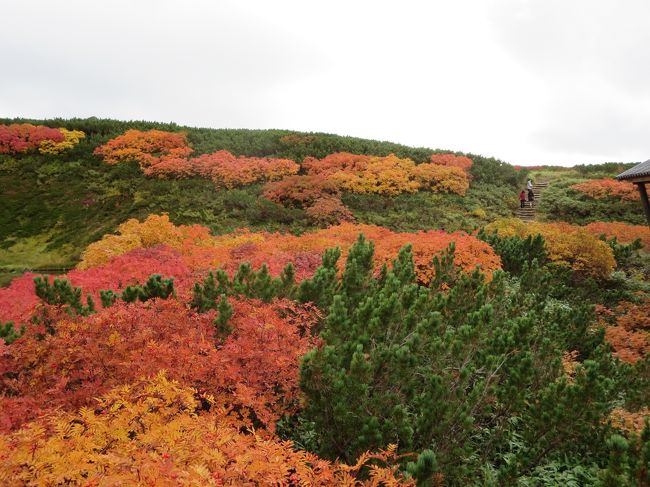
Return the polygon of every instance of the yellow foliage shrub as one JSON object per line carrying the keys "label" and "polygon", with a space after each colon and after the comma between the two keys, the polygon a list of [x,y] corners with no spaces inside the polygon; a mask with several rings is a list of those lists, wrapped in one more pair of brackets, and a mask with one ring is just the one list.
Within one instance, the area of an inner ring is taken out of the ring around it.
{"label": "yellow foliage shrub", "polygon": [[310,175],[325,177],[339,188],[356,193],[374,193],[394,196],[405,192],[412,193],[421,190],[428,190],[434,192],[449,192],[463,195],[469,186],[468,176],[462,168],[431,163],[417,164],[412,160],[407,158],[400,158],[393,154],[386,156],[370,156],[345,153],[334,153],[320,160],[306,157],[304,165]]}
{"label": "yellow foliage shrub", "polygon": [[341,171],[333,174],[328,178],[335,182],[343,189],[357,193],[373,193],[395,195],[405,192],[416,192],[419,188],[418,182],[414,180],[411,174],[415,164],[412,160],[399,158],[392,154],[385,157],[370,157],[365,169],[356,172],[348,171]]}
{"label": "yellow foliage shrub", "polygon": [[498,220],[486,226],[485,231],[490,232],[496,231],[501,237],[516,236],[524,238],[530,235],[540,234],[544,238],[550,260],[555,263],[568,266],[575,271],[596,277],[606,277],[614,270],[616,263],[611,247],[583,228],[565,223],[545,223],[533,222],[526,224],[518,218]]}
{"label": "yellow foliage shrub", "polygon": [[411,173],[421,189],[426,189],[436,193],[443,192],[454,193],[464,195],[469,187],[469,181],[466,173],[461,167],[446,166],[430,163],[418,164],[412,169]]}
{"label": "yellow foliage shrub", "polygon": [[64,128],[57,129],[63,134],[64,140],[60,142],[46,139],[40,142],[38,151],[42,154],[56,155],[72,148],[79,143],[81,139],[85,138],[85,134],[83,131],[73,130],[68,130]]}
{"label": "yellow foliage shrub", "polygon": [[[77,413],[58,412],[35,421],[13,434],[0,437],[0,485],[146,485],[167,486],[230,485],[414,485],[413,481],[403,479],[397,471],[396,447],[390,446],[386,451],[375,454],[363,454],[355,466],[331,463],[305,451],[296,451],[291,442],[278,440],[263,431],[242,432],[240,425],[223,405],[217,404],[211,396],[199,396],[196,391],[169,380],[161,373],[153,378],[117,388],[100,398],[94,408],[83,408]],[[369,479],[362,482],[356,478],[362,468],[369,468]]]}
{"label": "yellow foliage shrub", "polygon": [[135,219],[131,219],[120,225],[117,230],[118,235],[107,235],[99,241],[90,244],[82,254],[82,261],[76,266],[80,269],[85,269],[106,263],[113,257],[120,255],[137,248],[150,247],[162,244],[175,248],[179,248],[184,239],[184,230],[191,227],[176,227],[169,219],[167,214],[161,215],[150,215],[142,223]]}

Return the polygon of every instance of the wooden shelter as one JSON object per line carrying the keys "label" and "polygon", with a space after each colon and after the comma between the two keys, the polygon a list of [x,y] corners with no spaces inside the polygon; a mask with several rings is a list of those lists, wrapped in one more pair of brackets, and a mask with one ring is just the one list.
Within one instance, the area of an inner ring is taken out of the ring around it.
{"label": "wooden shelter", "polygon": [[649,227],[650,225],[650,204],[646,184],[650,184],[650,159],[633,167],[616,176],[616,179],[620,181],[628,181],[634,183],[638,188]]}

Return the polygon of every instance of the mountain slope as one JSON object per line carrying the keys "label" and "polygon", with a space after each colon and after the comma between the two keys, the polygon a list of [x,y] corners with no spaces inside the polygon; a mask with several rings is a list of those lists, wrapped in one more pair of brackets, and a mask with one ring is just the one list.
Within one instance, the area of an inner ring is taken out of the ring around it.
{"label": "mountain slope", "polygon": [[[261,197],[261,184],[229,190],[217,190],[209,180],[199,178],[179,179],[158,179],[145,176],[135,163],[110,166],[92,153],[96,147],[132,128],[143,130],[154,129],[185,132],[195,155],[226,149],[236,155],[287,158],[300,163],[306,156],[323,157],[334,152],[379,155],[393,154],[425,163],[436,150],[328,134],[308,134],[283,130],[204,129],[149,122],[125,122],[92,119],[48,120],[0,119],[0,123],[32,123],[83,131],[87,136],[72,150],[56,156],[33,153],[13,156],[0,154],[0,185],[3,203],[0,207],[0,268],[7,270],[71,267],[76,263],[82,249],[129,218],[145,218],[148,214],[167,212],[176,224],[202,223],[216,233],[225,233],[244,226],[256,230],[300,232],[315,228],[303,210],[285,208]],[[474,161],[472,186],[465,196],[426,193],[404,194],[394,198],[378,195],[345,194],[344,200],[359,222],[380,224],[396,230],[409,231],[434,228],[471,230],[498,217],[511,215],[515,204],[514,192],[523,175],[505,162],[470,154]]]}

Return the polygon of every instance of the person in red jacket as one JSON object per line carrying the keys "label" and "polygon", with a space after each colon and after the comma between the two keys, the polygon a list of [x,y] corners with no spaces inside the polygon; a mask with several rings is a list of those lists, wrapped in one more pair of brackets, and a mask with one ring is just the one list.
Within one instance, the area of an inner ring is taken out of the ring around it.
{"label": "person in red jacket", "polygon": [[522,190],[520,194],[519,195],[520,205],[521,205],[520,207],[524,209],[527,197],[525,190]]}

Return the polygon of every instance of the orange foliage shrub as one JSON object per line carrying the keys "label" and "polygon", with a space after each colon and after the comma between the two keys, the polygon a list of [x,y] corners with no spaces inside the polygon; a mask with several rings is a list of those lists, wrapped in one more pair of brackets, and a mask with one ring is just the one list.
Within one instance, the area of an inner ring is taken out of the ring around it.
{"label": "orange foliage shrub", "polygon": [[[280,302],[279,308],[253,300],[248,301],[232,300],[234,313],[228,323],[234,330],[219,347],[215,347],[213,320],[214,312],[196,314],[174,299],[131,304],[118,302],[111,307],[89,317],[56,322],[56,335],[45,334],[45,339],[38,337],[39,327],[31,326],[27,334],[12,344],[0,358],[0,430],[14,429],[40,413],[59,408],[70,410],[92,404],[92,398],[104,393],[110,388],[165,369],[170,377],[216,397],[220,402],[236,408],[245,424],[252,425],[251,413],[272,432],[279,416],[294,410],[298,403],[298,376],[299,358],[314,345],[309,333],[310,321],[299,305]],[[290,312],[301,316],[301,327],[279,315]]]}
{"label": "orange foliage shrub", "polygon": [[105,144],[96,148],[94,153],[102,157],[107,164],[117,164],[122,162],[135,161],[144,169],[159,162],[161,158],[184,158],[193,153],[187,142],[185,134],[156,130],[142,131],[134,129],[129,129],[122,135],[112,139]]}
{"label": "orange foliage shrub", "polygon": [[468,173],[473,163],[472,159],[465,156],[460,156],[452,154],[433,154],[431,157],[431,163],[437,165],[461,168],[465,173]]}
{"label": "orange foliage shrub", "polygon": [[575,374],[578,364],[577,357],[579,356],[579,352],[576,350],[568,352],[566,350],[563,354],[561,362],[562,363],[562,367],[567,377],[568,382],[571,383],[573,382]]}
{"label": "orange foliage shrub", "polygon": [[345,152],[341,152],[331,154],[321,159],[310,157],[306,157],[303,161],[303,166],[310,175],[317,175],[326,177],[338,172],[357,172],[364,171],[368,166],[371,156],[354,154]]}
{"label": "orange foliage shrub", "polygon": [[217,187],[231,188],[260,181],[272,181],[298,172],[299,165],[288,159],[259,158],[255,157],[237,157],[227,151],[222,150],[192,158],[187,157],[192,153],[184,134],[152,130],[145,132],[130,130],[124,134],[97,148],[95,154],[101,155],[107,163],[112,164],[132,160],[138,161],[144,174],[151,176],[179,178],[197,176],[211,178]]}
{"label": "orange foliage shrub", "polygon": [[188,160],[194,174],[211,178],[217,187],[231,188],[261,181],[274,181],[297,173],[300,166],[291,160],[282,159],[247,157],[236,157],[227,151],[222,150],[211,154],[207,154]]}
{"label": "orange foliage shrub", "polygon": [[616,222],[596,222],[586,225],[584,229],[597,236],[604,235],[609,239],[616,238],[619,243],[628,244],[632,243],[635,239],[640,239],[646,252],[650,252],[650,228],[646,225],[632,225]]}
{"label": "orange foliage shrub", "polygon": [[375,264],[378,272],[384,262],[390,264],[402,247],[408,243],[412,243],[417,276],[421,283],[428,284],[435,273],[431,259],[446,249],[452,241],[456,243],[455,263],[465,271],[471,271],[479,267],[490,276],[493,271],[500,269],[500,259],[488,244],[464,233],[449,234],[441,231],[434,231],[411,233],[403,233],[393,232],[385,228],[371,225],[358,225],[349,223],[330,227],[326,229],[298,236],[273,234],[269,235],[264,245],[258,245],[249,256],[253,262],[263,263],[265,257],[270,258],[271,262],[276,262],[276,256],[285,262],[290,262],[292,256],[304,252],[311,252],[320,255],[324,250],[339,246],[342,250],[341,266],[345,261],[348,249],[356,242],[358,235],[362,233],[375,243]]}
{"label": "orange foliage shrub", "polygon": [[[195,390],[169,380],[161,373],[149,379],[118,387],[99,398],[93,408],[82,408],[76,413],[57,412],[32,423],[11,435],[0,437],[0,482],[7,485],[156,485],[162,486],[207,485],[368,485],[416,485],[398,475],[396,448],[390,445],[386,451],[361,456],[356,465],[333,464],[305,451],[296,451],[291,442],[272,439],[254,431],[244,432],[228,413],[230,408],[211,395],[199,395]],[[364,467],[370,473],[367,481],[358,480],[357,476]]]}
{"label": "orange foliage shrub", "polygon": [[600,322],[605,328],[605,337],[614,350],[614,355],[624,362],[633,363],[644,358],[646,354],[650,353],[650,299],[646,299],[643,303],[638,304],[626,302],[619,304],[613,312],[601,311],[600,316]]}
{"label": "orange foliage shrub", "polygon": [[14,154],[25,153],[31,150],[35,150],[43,143],[47,141],[54,143],[64,143],[65,137],[61,129],[57,129],[44,126],[35,126],[31,124],[25,123],[23,124],[0,125],[0,154]]}
{"label": "orange foliage shrub", "polygon": [[518,236],[524,238],[530,235],[540,234],[544,237],[550,260],[558,264],[565,265],[578,272],[597,277],[605,277],[613,271],[616,265],[611,247],[583,228],[565,223],[546,223],[532,222],[527,224],[516,218],[498,220],[484,227],[487,232],[497,231],[500,236]]}
{"label": "orange foliage shrub", "polygon": [[614,408],[610,414],[610,420],[613,426],[621,429],[625,432],[639,434],[643,431],[646,419],[650,419],[650,409],[645,407],[636,412],[631,412],[621,408]]}
{"label": "orange foliage shrub", "polygon": [[594,199],[614,198],[622,200],[636,200],[640,199],[639,193],[634,184],[609,178],[591,180],[570,186],[570,188],[583,193]]}
{"label": "orange foliage shrub", "polygon": [[[314,220],[323,208],[330,210],[336,206],[335,218],[325,216],[316,220],[320,225],[329,222],[338,223],[351,220],[351,213],[343,205],[338,197],[341,190],[357,193],[373,193],[393,196],[406,192],[412,193],[423,190],[464,194],[469,186],[468,176],[462,167],[472,163],[468,158],[446,157],[441,161],[448,165],[430,164],[417,165],[410,159],[397,157],[393,154],[381,157],[340,152],[331,154],[321,159],[306,156],[302,165],[307,172],[306,176],[294,176],[265,186],[264,194],[268,199],[289,206],[308,208],[308,213]],[[318,200],[327,195],[325,199],[319,202],[316,208],[312,207]]]}
{"label": "orange foliage shrub", "polygon": [[[326,249],[340,246],[344,254],[354,243],[360,232],[375,243],[378,266],[393,259],[404,244],[412,243],[419,276],[422,282],[428,283],[433,275],[432,257],[442,252],[452,241],[456,243],[456,262],[463,270],[470,271],[479,265],[488,275],[500,268],[500,259],[488,244],[474,237],[460,232],[451,234],[440,231],[433,231],[413,233],[397,233],[381,227],[369,225],[344,224],[299,236],[278,234],[242,232],[212,237],[206,228],[197,225],[190,227],[174,226],[165,215],[161,216],[151,215],[144,223],[130,220],[119,229],[122,235],[109,235],[88,247],[80,267],[85,269],[106,262],[108,251],[116,256],[119,248],[122,253],[130,251],[132,242],[141,242],[141,246],[164,244],[174,247],[192,269],[203,270],[220,267],[233,272],[242,261],[248,261],[255,267],[267,262],[271,272],[277,276],[288,262],[293,262],[296,266],[297,278],[309,277],[320,263],[320,256]],[[121,246],[115,244],[124,236],[126,244]]]}
{"label": "orange foliage shrub", "polygon": [[288,207],[301,207],[306,208],[312,205],[321,198],[336,197],[340,197],[340,192],[337,186],[330,180],[316,176],[309,176],[289,176],[279,181],[267,183],[264,188],[264,196],[268,199],[277,203],[280,203]]}
{"label": "orange foliage shrub", "polygon": [[354,217],[350,210],[344,205],[340,198],[332,196],[320,198],[312,205],[305,210],[312,222],[320,226],[325,226],[347,222],[354,222]]}

